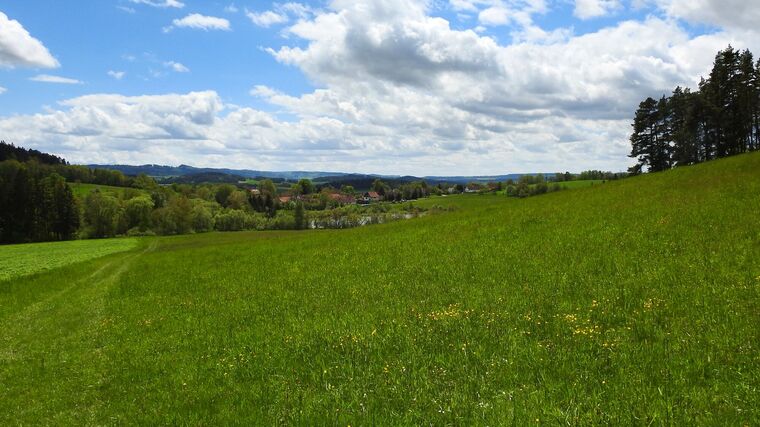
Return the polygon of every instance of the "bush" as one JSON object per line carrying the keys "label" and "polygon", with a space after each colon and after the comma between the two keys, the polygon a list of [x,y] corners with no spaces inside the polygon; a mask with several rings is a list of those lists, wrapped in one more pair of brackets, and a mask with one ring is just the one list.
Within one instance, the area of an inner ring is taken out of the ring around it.
{"label": "bush", "polygon": [[215,228],[219,231],[239,231],[249,229],[251,229],[255,223],[249,215],[242,211],[238,210],[228,210],[218,215],[215,219]]}
{"label": "bush", "polygon": [[141,230],[140,228],[136,227],[127,231],[127,236],[132,237],[156,236],[156,233],[151,230]]}
{"label": "bush", "polygon": [[210,231],[214,229],[214,219],[209,209],[200,204],[193,207],[191,215],[192,220],[192,227],[195,232],[205,232]]}

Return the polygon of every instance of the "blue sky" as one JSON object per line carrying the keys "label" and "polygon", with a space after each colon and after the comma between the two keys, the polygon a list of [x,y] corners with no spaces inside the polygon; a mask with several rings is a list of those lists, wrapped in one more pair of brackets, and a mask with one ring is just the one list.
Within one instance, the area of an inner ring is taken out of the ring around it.
{"label": "blue sky", "polygon": [[158,0],[90,0],[72,1],[0,1],[0,138],[60,154],[75,162],[188,164],[269,169],[322,169],[382,173],[440,174],[506,173],[540,170],[625,169],[630,118],[639,100],[664,93],[678,84],[694,86],[697,78],[707,72],[713,55],[728,44],[760,52],[755,24],[760,18],[760,6],[749,0],[650,0],[342,0],[301,2]]}
{"label": "blue sky", "polygon": [[[28,81],[30,77],[40,74],[40,69],[19,69],[1,73],[3,87],[14,89],[6,94],[0,107],[1,115],[37,113],[44,105],[53,105],[59,100],[91,93],[112,92],[128,95],[157,94],[215,89],[226,102],[266,109],[272,107],[251,97],[248,92],[253,85],[265,85],[295,96],[314,89],[315,85],[298,69],[279,63],[262,48],[299,44],[299,40],[283,39],[280,24],[266,28],[254,24],[244,11],[259,13],[274,9],[277,3],[262,1],[223,2],[183,0],[184,7],[156,7],[124,0],[79,0],[73,14],[71,3],[58,0],[33,0],[3,4],[0,10],[13,19],[20,21],[33,36],[42,41],[61,65],[55,74],[82,81],[81,85],[54,86]],[[608,16],[587,20],[573,18],[574,4],[565,1],[546,13],[537,16],[536,22],[547,30],[570,27],[578,34],[596,31],[623,19],[642,19],[651,9],[621,9]],[[180,19],[191,13],[223,18],[230,22],[230,31],[205,31],[177,29],[165,34],[163,30],[175,19]],[[461,14],[444,2],[431,9],[431,14],[449,20],[454,28],[464,30],[478,25],[476,16],[459,19]],[[483,33],[503,43],[511,42],[510,27],[486,27]],[[183,73],[174,72],[163,64],[171,61],[185,65],[191,71]],[[304,5],[317,9],[327,7],[324,1],[303,1]],[[119,81],[108,75],[108,71],[125,72]],[[62,25],[61,17],[67,21]]]}

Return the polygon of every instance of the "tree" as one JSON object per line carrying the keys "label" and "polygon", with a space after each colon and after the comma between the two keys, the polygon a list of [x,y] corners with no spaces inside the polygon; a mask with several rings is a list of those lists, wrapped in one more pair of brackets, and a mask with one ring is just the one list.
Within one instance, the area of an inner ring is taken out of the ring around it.
{"label": "tree", "polygon": [[137,188],[148,190],[153,190],[159,187],[154,179],[144,174],[139,174],[134,180],[133,185]]}
{"label": "tree", "polygon": [[306,195],[311,194],[315,192],[315,188],[314,185],[311,180],[307,179],[299,179],[297,186],[298,184],[300,194]]}
{"label": "tree", "polygon": [[125,204],[125,213],[128,229],[137,228],[141,231],[147,231],[151,226],[151,214],[154,206],[152,199],[146,196],[140,196],[128,200]]}
{"label": "tree", "polygon": [[245,212],[238,210],[230,210],[217,216],[215,223],[215,228],[220,231],[240,231],[249,228],[251,221],[249,217]]}
{"label": "tree", "polygon": [[306,221],[305,210],[302,202],[298,201],[295,207],[294,214],[295,228],[299,230],[306,228],[307,224]]}
{"label": "tree", "polygon": [[50,229],[53,239],[60,240],[68,240],[74,237],[80,225],[80,210],[79,205],[70,188],[63,177],[55,173],[45,178],[45,184],[50,190],[52,194],[52,206],[53,212],[48,215],[50,219]]}
{"label": "tree", "polygon": [[192,229],[193,220],[192,213],[192,205],[187,197],[183,196],[176,196],[170,200],[167,206],[170,212],[170,214],[175,226],[174,233],[179,234],[184,234],[190,232]]}
{"label": "tree", "polygon": [[206,232],[214,229],[214,220],[210,210],[201,204],[196,204],[192,209],[191,218],[192,216],[192,227],[195,232]]}
{"label": "tree", "polygon": [[702,78],[699,84],[699,91],[693,92],[687,88],[677,87],[669,98],[664,97],[658,102],[650,97],[640,104],[634,119],[631,141],[631,157],[637,158],[637,163],[630,172],[637,173],[646,169],[653,172],[668,169],[674,166],[686,165],[760,149],[760,65],[760,61],[754,63],[753,54],[747,50],[740,52],[729,45],[727,49],[718,52],[708,79]]}
{"label": "tree", "polygon": [[272,180],[268,179],[265,179],[259,182],[259,189],[262,194],[268,194],[273,197],[277,196],[277,189],[275,185]]}
{"label": "tree", "polygon": [[379,179],[375,179],[372,185],[372,189],[380,195],[383,196],[385,195],[387,187],[385,183],[383,181]]}
{"label": "tree", "polygon": [[115,236],[121,210],[118,200],[110,195],[102,193],[96,189],[88,194],[85,199],[84,208],[84,215],[85,223],[88,227],[90,236],[99,238]]}
{"label": "tree", "polygon": [[224,184],[217,187],[215,195],[215,199],[221,206],[226,207],[228,206],[228,197],[237,189],[233,186],[228,184]]}
{"label": "tree", "polygon": [[245,210],[249,207],[248,197],[245,192],[236,190],[229,195],[227,199],[227,207],[231,209],[241,210]]}
{"label": "tree", "polygon": [[632,146],[632,150],[630,156],[636,158],[640,167],[646,166],[651,171],[655,171],[664,170],[669,161],[667,154],[663,149],[661,117],[660,107],[664,105],[663,101],[659,102],[652,98],[648,98],[640,104],[635,116],[633,126],[634,130],[630,139]]}

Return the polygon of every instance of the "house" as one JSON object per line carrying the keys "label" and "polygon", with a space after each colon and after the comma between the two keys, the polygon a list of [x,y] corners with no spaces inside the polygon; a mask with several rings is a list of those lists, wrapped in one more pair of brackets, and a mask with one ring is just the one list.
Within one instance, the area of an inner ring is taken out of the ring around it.
{"label": "house", "polygon": [[367,204],[381,201],[381,197],[378,192],[372,191],[368,191],[370,192],[365,192],[357,202],[361,204]]}
{"label": "house", "polygon": [[329,199],[343,205],[355,204],[357,202],[355,197],[339,193],[331,193],[327,195]]}
{"label": "house", "polygon": [[261,195],[261,193],[259,189],[250,189],[249,191],[252,196],[256,196]]}
{"label": "house", "polygon": [[280,196],[279,199],[280,203],[283,204],[287,204],[291,202],[292,200],[292,196]]}

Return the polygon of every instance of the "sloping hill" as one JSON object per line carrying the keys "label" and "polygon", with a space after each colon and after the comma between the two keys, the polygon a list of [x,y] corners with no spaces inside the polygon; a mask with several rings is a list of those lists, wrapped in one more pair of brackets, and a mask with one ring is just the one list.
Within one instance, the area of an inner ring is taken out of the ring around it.
{"label": "sloping hill", "polygon": [[221,233],[144,240],[140,249],[0,283],[0,421],[4,424],[206,424],[464,425],[593,424],[756,425],[760,420],[760,161],[759,153],[666,172],[525,199],[473,195],[430,199],[420,203],[451,205],[456,211],[384,225],[336,231]]}

